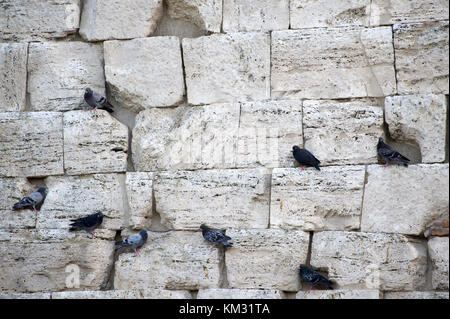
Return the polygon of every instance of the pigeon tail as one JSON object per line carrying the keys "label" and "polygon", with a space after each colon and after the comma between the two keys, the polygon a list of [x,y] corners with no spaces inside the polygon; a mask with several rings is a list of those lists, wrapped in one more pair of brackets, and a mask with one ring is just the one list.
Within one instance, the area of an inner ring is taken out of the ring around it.
{"label": "pigeon tail", "polygon": [[221,243],[226,247],[232,248],[230,247],[232,247],[232,244],[227,242],[228,241],[225,241]]}
{"label": "pigeon tail", "polygon": [[107,112],[112,113],[114,112],[113,107],[109,102],[106,102],[108,103],[101,108],[107,111]]}

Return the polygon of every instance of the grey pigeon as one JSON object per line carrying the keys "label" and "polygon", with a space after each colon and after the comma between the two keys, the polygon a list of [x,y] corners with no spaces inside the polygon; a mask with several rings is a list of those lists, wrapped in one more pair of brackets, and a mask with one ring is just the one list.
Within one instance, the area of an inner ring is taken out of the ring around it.
{"label": "grey pigeon", "polygon": [[388,166],[390,161],[398,162],[402,164],[406,167],[408,166],[408,162],[410,162],[410,160],[392,148],[383,141],[382,137],[379,137],[379,140],[377,146],[377,150],[378,154],[386,161],[385,167]]}
{"label": "grey pigeon", "polygon": [[40,210],[41,207],[44,201],[47,194],[47,190],[48,190],[47,186],[41,186],[37,191],[33,192],[29,195],[24,197],[18,202],[13,205],[13,209],[16,210],[24,208],[33,208],[34,211]]}
{"label": "grey pigeon", "polygon": [[300,276],[303,281],[307,282],[310,286],[309,290],[316,286],[321,286],[327,289],[333,290],[332,289],[332,282],[326,278],[316,271],[307,267],[305,264],[301,264],[300,267]]}
{"label": "grey pigeon", "polygon": [[205,239],[209,242],[213,243],[213,247],[211,249],[218,245],[222,245],[226,247],[232,247],[232,244],[227,241],[232,239],[231,238],[222,233],[219,229],[211,228],[210,228],[204,224],[203,223],[200,227],[202,230],[202,234]]}
{"label": "grey pigeon", "polygon": [[318,164],[322,163],[312,154],[312,153],[305,149],[302,149],[295,145],[294,147],[293,145],[293,155],[296,161],[300,163],[302,166],[302,171],[304,168],[304,166],[311,166],[315,168],[320,171]]}
{"label": "grey pigeon", "polygon": [[80,229],[82,229],[91,234],[93,239],[95,237],[93,231],[101,224],[103,220],[103,216],[102,212],[98,211],[97,213],[76,219],[72,219],[70,225],[71,227],[69,231],[74,231]]}
{"label": "grey pigeon", "polygon": [[135,251],[136,255],[139,255],[139,250],[138,248],[145,244],[147,240],[148,236],[146,227],[145,229],[144,227],[139,233],[131,235],[120,242],[116,243],[117,247],[116,246],[115,250],[118,250],[124,247],[130,247]]}
{"label": "grey pigeon", "polygon": [[84,98],[87,104],[92,107],[94,111],[97,109],[103,109],[111,113],[113,112],[113,106],[109,103],[105,97],[89,88],[85,88]]}

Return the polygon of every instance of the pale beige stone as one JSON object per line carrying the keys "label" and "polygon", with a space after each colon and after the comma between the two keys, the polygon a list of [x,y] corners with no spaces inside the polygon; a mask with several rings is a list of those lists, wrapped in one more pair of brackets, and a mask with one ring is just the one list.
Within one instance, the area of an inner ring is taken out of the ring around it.
{"label": "pale beige stone", "polygon": [[369,28],[353,27],[329,28],[317,28],[296,30],[272,31],[271,57],[272,67],[271,78],[272,98],[304,99],[302,98],[317,99],[360,97],[372,97],[392,95],[396,92],[396,83],[394,67],[394,55],[392,41],[392,32],[390,27]]}
{"label": "pale beige stone", "polygon": [[161,224],[174,229],[197,230],[202,223],[214,227],[225,228],[229,227],[242,228],[266,228],[269,221],[269,211],[270,175],[263,169],[239,169],[235,170],[210,170],[162,172],[157,174],[154,183],[154,191],[156,206],[156,211],[161,217]]}
{"label": "pale beige stone", "polygon": [[143,172],[126,172],[126,187],[127,201],[130,213],[130,226],[134,229],[149,228],[151,224],[153,200],[153,173]]}
{"label": "pale beige stone", "polygon": [[0,293],[0,299],[51,299],[51,295],[52,294],[43,292],[44,293],[38,292],[34,293]]}
{"label": "pale beige stone", "polygon": [[433,289],[438,290],[449,290],[449,237],[434,237],[428,240],[428,250],[432,265],[432,283]]}
{"label": "pale beige stone", "polygon": [[384,295],[384,299],[449,299],[449,292],[444,292],[424,291],[414,291],[410,292],[386,292]]}
{"label": "pale beige stone", "polygon": [[204,30],[217,33],[221,31],[222,15],[222,0],[167,0],[167,6],[168,14],[171,18],[184,20],[192,23]]}
{"label": "pale beige stone", "polygon": [[225,258],[227,273],[227,277],[230,287],[242,289],[246,288],[257,289],[274,289],[286,291],[298,291],[301,286],[299,275],[299,265],[306,262],[309,240],[309,236],[306,232],[300,231],[286,231],[279,229],[229,229],[226,234],[231,237],[233,241],[233,248],[226,249],[225,254]]}
{"label": "pale beige stone", "polygon": [[0,176],[10,176],[33,177],[45,176],[63,174],[63,144],[62,121],[62,114],[54,112],[29,112],[25,113],[11,112],[0,113],[0,152],[1,156],[0,167]]}
{"label": "pale beige stone", "polygon": [[51,295],[53,299],[137,299],[141,297],[139,290],[108,290],[104,291],[71,291],[53,292]]}
{"label": "pale beige stone", "polygon": [[310,291],[299,291],[296,295],[296,299],[382,299],[383,294],[378,290],[312,290]]}
{"label": "pale beige stone", "polygon": [[28,45],[24,43],[0,43],[0,112],[11,111],[23,111],[25,107],[26,99],[27,54],[28,50]]}
{"label": "pale beige stone", "polygon": [[[197,295],[197,299],[258,299],[282,299],[282,292],[278,290],[249,289],[217,289],[212,288],[212,289],[200,289]],[[262,313],[263,306],[262,304],[260,310]]]}
{"label": "pale beige stone", "polygon": [[193,105],[241,101],[264,100],[270,98],[270,38],[268,34],[251,32],[247,33],[219,34],[191,39],[186,38],[182,40],[184,64],[186,76],[187,94],[188,103]]}
{"label": "pale beige stone", "polygon": [[365,166],[337,166],[322,168],[320,172],[313,168],[304,170],[297,168],[275,168],[272,173],[271,192],[270,226],[275,228],[298,229],[310,231],[325,230],[346,230],[359,229],[362,202],[365,171]]}
{"label": "pale beige stone", "polygon": [[140,291],[143,299],[192,299],[192,296],[190,292],[186,290],[177,290],[157,289],[141,289]]}
{"label": "pale beige stone", "polygon": [[437,219],[448,218],[449,214],[449,164],[420,164],[407,167],[397,166],[384,167],[379,165],[372,165],[367,167],[367,182],[365,189],[361,223],[361,231],[372,232],[399,233],[409,235],[419,235],[423,233],[428,225]]}

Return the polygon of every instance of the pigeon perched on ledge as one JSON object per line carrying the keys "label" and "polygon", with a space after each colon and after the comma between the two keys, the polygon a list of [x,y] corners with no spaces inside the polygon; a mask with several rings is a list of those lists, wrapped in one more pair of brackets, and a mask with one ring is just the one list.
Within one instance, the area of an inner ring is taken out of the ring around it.
{"label": "pigeon perched on ledge", "polygon": [[87,104],[92,107],[94,111],[97,109],[103,109],[111,113],[113,112],[113,106],[109,103],[105,97],[89,88],[85,88],[84,98]]}
{"label": "pigeon perched on ledge", "polygon": [[377,150],[378,154],[386,161],[385,167],[388,166],[390,161],[398,162],[402,164],[406,167],[408,166],[408,162],[410,162],[410,160],[392,148],[383,141],[382,137],[379,137],[379,140],[377,146]]}
{"label": "pigeon perched on ledge", "polygon": [[293,155],[295,159],[298,163],[302,165],[301,169],[303,170],[305,165],[306,166],[311,166],[315,168],[320,171],[318,164],[322,163],[312,154],[312,153],[305,149],[302,149],[295,145],[294,147],[293,145]]}
{"label": "pigeon perched on ledge", "polygon": [[31,208],[35,211],[40,210],[41,207],[44,201],[47,194],[47,190],[48,190],[47,186],[41,186],[37,191],[33,192],[29,195],[24,197],[18,202],[13,205],[13,210],[18,210],[24,208]]}
{"label": "pigeon perched on ledge", "polygon": [[303,281],[307,282],[310,286],[309,290],[316,286],[321,286],[325,288],[326,289],[332,290],[332,282],[326,278],[316,271],[309,268],[304,264],[300,264],[300,276]]}
{"label": "pigeon perched on ledge", "polygon": [[104,215],[99,211],[97,213],[89,215],[90,216],[83,217],[76,219],[72,219],[70,225],[71,227],[69,231],[73,231],[75,230],[82,229],[91,234],[93,239],[95,237],[93,231],[102,223]]}
{"label": "pigeon perched on ledge", "polygon": [[148,237],[147,230],[146,228],[143,228],[139,233],[130,235],[130,236],[121,241],[116,243],[117,247],[115,249],[116,251],[124,247],[130,247],[135,251],[136,255],[139,255],[139,247],[140,247],[146,243]]}
{"label": "pigeon perched on ledge", "polygon": [[222,245],[226,247],[232,247],[232,244],[227,241],[232,239],[231,238],[222,233],[219,229],[211,228],[203,224],[199,227],[202,229],[202,234],[204,238],[205,239],[209,242],[213,243],[212,249],[218,245]]}

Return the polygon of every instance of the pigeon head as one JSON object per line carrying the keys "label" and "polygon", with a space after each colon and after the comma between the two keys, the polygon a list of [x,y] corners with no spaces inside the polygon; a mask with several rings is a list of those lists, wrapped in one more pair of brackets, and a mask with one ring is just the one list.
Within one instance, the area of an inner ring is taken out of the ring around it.
{"label": "pigeon head", "polygon": [[39,187],[39,189],[37,191],[42,194],[46,194],[48,190],[48,187],[44,185],[44,186]]}
{"label": "pigeon head", "polygon": [[305,264],[301,264],[300,267],[300,271],[304,271],[308,269],[308,268]]}
{"label": "pigeon head", "polygon": [[296,145],[293,146],[293,151],[297,151],[301,149]]}
{"label": "pigeon head", "polygon": [[104,216],[101,211],[97,211],[95,215],[99,218],[102,218]]}
{"label": "pigeon head", "polygon": [[381,137],[379,137],[378,143],[380,143],[384,142],[383,138]]}
{"label": "pigeon head", "polygon": [[86,88],[85,91],[85,95],[89,95],[88,96],[92,95],[93,91],[89,88]]}
{"label": "pigeon head", "polygon": [[208,229],[208,228],[205,224],[201,224],[200,227],[203,231],[204,230]]}

